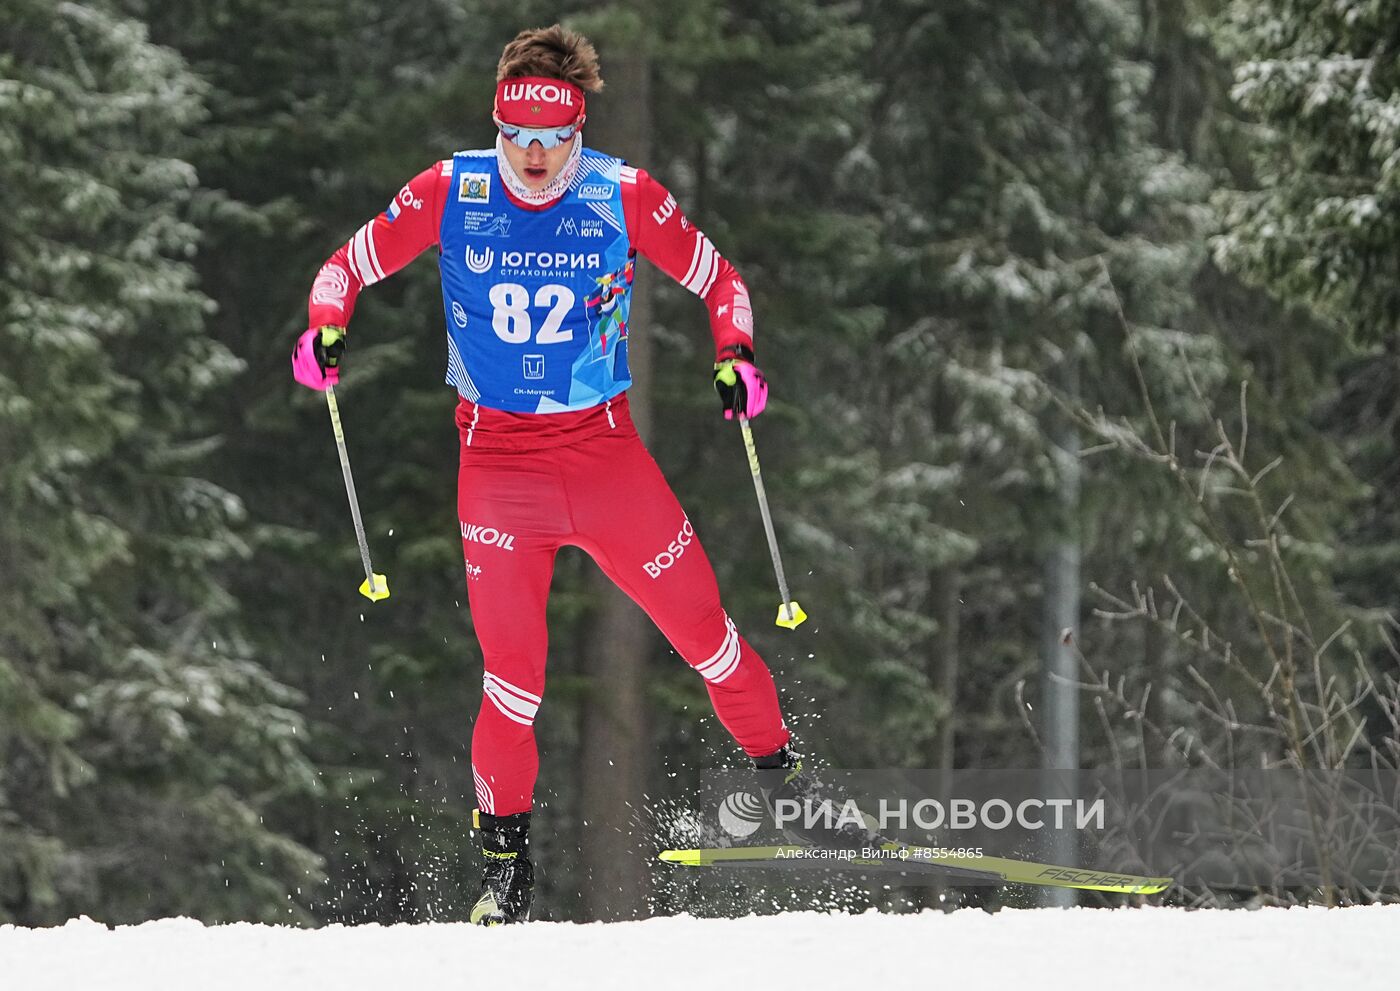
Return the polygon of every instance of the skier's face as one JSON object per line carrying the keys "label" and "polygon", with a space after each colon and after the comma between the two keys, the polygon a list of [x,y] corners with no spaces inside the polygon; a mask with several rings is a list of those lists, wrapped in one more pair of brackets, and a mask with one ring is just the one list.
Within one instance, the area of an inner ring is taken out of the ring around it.
{"label": "skier's face", "polygon": [[573,145],[572,140],[562,142],[546,151],[538,140],[524,148],[510,140],[503,140],[501,144],[508,162],[521,181],[531,190],[541,189],[557,176],[568,161]]}

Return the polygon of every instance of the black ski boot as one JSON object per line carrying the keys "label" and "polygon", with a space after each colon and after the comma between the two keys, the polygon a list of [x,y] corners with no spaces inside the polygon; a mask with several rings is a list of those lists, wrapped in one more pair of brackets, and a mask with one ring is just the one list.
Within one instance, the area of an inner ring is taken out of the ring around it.
{"label": "black ski boot", "polygon": [[470,923],[490,926],[529,921],[533,895],[534,873],[528,850],[529,812],[499,817],[473,810],[473,825],[480,831],[484,861],[482,891],[470,914]]}
{"label": "black ski boot", "polygon": [[[846,797],[818,779],[813,771],[804,767],[804,759],[787,744],[782,749],[768,756],[753,758],[763,799],[775,823],[781,822],[779,812],[785,820],[780,827],[791,842],[835,849],[860,849],[879,846],[888,841],[868,827],[869,819],[853,806],[848,806]],[[792,816],[794,807],[786,804],[780,810],[779,802],[796,802],[797,817]],[[813,822],[808,816],[809,809],[819,813]]]}

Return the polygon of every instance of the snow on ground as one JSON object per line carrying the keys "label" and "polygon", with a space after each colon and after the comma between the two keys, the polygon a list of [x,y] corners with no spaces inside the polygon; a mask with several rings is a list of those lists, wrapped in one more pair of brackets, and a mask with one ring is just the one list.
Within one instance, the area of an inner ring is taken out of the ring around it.
{"label": "snow on ground", "polygon": [[1395,988],[1393,953],[1400,930],[1400,906],[1364,908],[1186,912],[1178,909],[961,911],[951,914],[843,916],[808,913],[726,920],[677,917],[608,925],[534,924],[487,930],[460,924],[340,927],[306,930],[245,924],[209,928],[182,918],[111,930],[85,919],[52,930],[0,927],[0,987],[7,991],[242,991],[470,988],[476,991],[637,988],[652,991],[769,988],[955,989],[1141,987],[1249,989]]}

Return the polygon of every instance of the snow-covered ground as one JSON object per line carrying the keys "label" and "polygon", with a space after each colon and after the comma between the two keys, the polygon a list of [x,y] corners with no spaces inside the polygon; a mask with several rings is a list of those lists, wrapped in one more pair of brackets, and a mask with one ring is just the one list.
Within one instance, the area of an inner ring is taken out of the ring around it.
{"label": "snow-covered ground", "polygon": [[669,918],[610,925],[535,924],[486,930],[456,924],[299,930],[246,924],[208,928],[188,920],[169,920],[113,930],[85,920],[43,931],[0,927],[0,987],[8,991],[214,991],[464,989],[487,991],[636,988],[648,990],[766,988],[954,989],[1144,987],[1248,989],[1395,988],[1394,950],[1400,934],[1400,906],[1336,910],[1315,909],[1187,912],[1175,909],[962,911],[911,916],[794,914],[729,920]]}

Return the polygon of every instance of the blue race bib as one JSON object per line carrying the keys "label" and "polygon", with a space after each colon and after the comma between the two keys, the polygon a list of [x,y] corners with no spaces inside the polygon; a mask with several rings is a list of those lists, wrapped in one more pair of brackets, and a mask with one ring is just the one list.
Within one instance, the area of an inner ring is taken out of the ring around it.
{"label": "blue race bib", "polygon": [[447,380],[467,401],[513,412],[544,413],[586,409],[619,395],[632,383],[627,361],[627,331],[635,261],[623,216],[619,160],[585,148],[569,191],[546,210],[527,210],[511,202],[499,180],[495,150],[462,152],[454,156],[451,186],[442,216],[440,270],[449,347]]}

